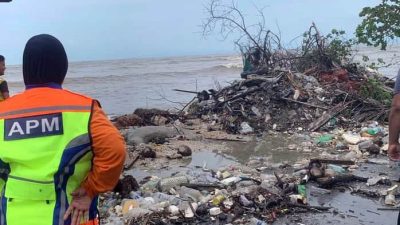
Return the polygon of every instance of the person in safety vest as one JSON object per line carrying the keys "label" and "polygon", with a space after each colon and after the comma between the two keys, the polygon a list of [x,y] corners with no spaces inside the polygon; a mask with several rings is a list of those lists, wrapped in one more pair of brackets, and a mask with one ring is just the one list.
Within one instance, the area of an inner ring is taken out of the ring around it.
{"label": "person in safety vest", "polygon": [[2,162],[8,165],[8,176],[2,194],[0,209],[0,225],[31,225],[98,224],[97,197],[99,193],[105,192],[113,189],[119,178],[125,157],[125,143],[118,131],[107,118],[97,101],[89,97],[63,89],[62,84],[66,75],[68,66],[67,56],[63,46],[60,41],[51,35],[43,34],[32,37],[26,44],[23,55],[23,76],[26,90],[0,103],[0,158]]}
{"label": "person in safety vest", "polygon": [[[0,77],[0,101],[2,101],[8,98],[9,98],[9,91],[7,82],[2,78]],[[0,55],[0,76],[2,76],[3,76],[6,69],[5,62],[5,57],[2,55]]]}

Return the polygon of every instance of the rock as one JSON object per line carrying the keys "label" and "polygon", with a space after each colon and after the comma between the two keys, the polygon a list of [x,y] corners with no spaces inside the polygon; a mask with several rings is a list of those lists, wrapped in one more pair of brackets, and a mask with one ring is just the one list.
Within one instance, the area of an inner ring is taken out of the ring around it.
{"label": "rock", "polygon": [[177,150],[178,154],[179,154],[185,157],[187,156],[191,156],[192,155],[192,151],[191,148],[185,145],[180,145],[178,148],[178,152]]}
{"label": "rock", "polygon": [[361,136],[352,134],[351,134],[346,133],[342,135],[342,138],[349,144],[355,145],[359,143],[361,140]]}
{"label": "rock", "polygon": [[134,177],[130,175],[126,175],[126,176],[118,181],[117,184],[114,189],[114,192],[116,192],[120,193],[123,198],[130,198],[130,194],[132,191],[136,191],[139,189],[139,185],[135,178]]}
{"label": "rock", "polygon": [[139,145],[137,150],[138,150],[141,157],[144,158],[156,158],[156,152],[148,146],[142,144],[140,145]]}
{"label": "rock", "polygon": [[201,216],[206,215],[208,212],[208,206],[206,204],[203,204],[199,205],[196,211],[196,215],[197,214]]}
{"label": "rock", "polygon": [[289,150],[293,150],[297,149],[297,146],[294,144],[289,144],[288,147]]}
{"label": "rock", "polygon": [[318,178],[323,176],[323,172],[322,172],[321,168],[320,168],[313,166],[310,170],[310,175],[314,178]]}
{"label": "rock", "polygon": [[367,148],[367,151],[371,154],[379,154],[380,152],[380,147],[378,145],[374,144],[370,146]]}
{"label": "rock", "polygon": [[176,136],[180,134],[179,133],[177,129],[173,127],[157,126],[149,126],[145,127],[133,128],[126,130],[123,134],[123,135],[128,145],[138,145],[141,143],[147,143],[151,142],[158,143],[162,141],[165,142],[166,137],[167,138],[171,138]]}

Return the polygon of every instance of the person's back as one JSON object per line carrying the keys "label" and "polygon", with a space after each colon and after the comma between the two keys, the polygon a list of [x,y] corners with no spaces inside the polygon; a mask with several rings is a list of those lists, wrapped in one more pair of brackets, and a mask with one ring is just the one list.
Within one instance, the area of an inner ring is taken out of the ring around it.
{"label": "person's back", "polygon": [[118,180],[122,167],[125,155],[124,143],[122,138],[101,109],[97,101],[85,96],[62,89],[62,85],[67,69],[67,63],[66,55],[62,46],[57,39],[49,35],[40,35],[34,37],[28,42],[24,52],[23,72],[26,91],[0,103],[0,158],[2,163],[8,166],[8,175],[2,197],[0,224],[14,225],[87,224],[97,224],[97,194],[112,189]]}
{"label": "person's back", "polygon": [[[27,91],[23,94],[14,96],[0,105],[0,130],[4,132],[1,136],[5,138],[1,143],[0,154],[2,161],[10,163],[10,172],[6,184],[4,197],[7,202],[6,218],[8,224],[52,224],[55,216],[58,216],[58,220],[63,221],[62,217],[68,207],[67,205],[57,207],[57,199],[64,199],[65,203],[68,199],[72,199],[71,192],[78,188],[90,169],[90,162],[93,156],[90,147],[90,137],[86,124],[88,125],[91,112],[92,100],[64,90],[51,88],[34,88]],[[32,222],[22,221],[21,214]],[[24,210],[25,205],[33,207],[29,210]]]}

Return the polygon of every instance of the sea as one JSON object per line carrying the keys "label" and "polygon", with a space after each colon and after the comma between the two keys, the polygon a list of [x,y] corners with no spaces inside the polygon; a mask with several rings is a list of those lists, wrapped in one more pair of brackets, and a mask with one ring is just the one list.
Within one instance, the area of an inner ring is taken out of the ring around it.
{"label": "sea", "polygon": [[[242,70],[242,59],[240,55],[208,55],[206,56],[194,56],[153,58],[125,59],[98,61],[71,62],[63,87],[69,90],[87,95],[99,100],[105,112],[110,116],[129,114],[138,108],[156,108],[172,110],[179,110],[194,98],[197,94],[175,91],[174,89],[196,92],[212,89],[217,89],[228,85],[234,81],[240,79],[240,74]],[[400,46],[395,46],[386,51],[382,51],[368,47],[360,47],[354,56],[359,62],[364,54],[372,61],[381,58],[388,64],[394,64],[389,66],[381,68],[377,71],[390,78],[394,78],[397,74],[400,60]],[[21,65],[11,65],[7,67],[5,78],[9,84],[10,94],[14,95],[24,91]]]}

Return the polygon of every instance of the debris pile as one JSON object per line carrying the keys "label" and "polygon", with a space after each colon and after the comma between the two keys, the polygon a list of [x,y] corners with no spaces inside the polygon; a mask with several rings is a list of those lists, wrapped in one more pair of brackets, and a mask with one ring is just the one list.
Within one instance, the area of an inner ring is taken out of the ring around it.
{"label": "debris pile", "polygon": [[[228,86],[218,90],[211,89],[197,93],[197,101],[184,108],[188,114],[210,119],[219,122],[223,129],[231,133],[239,133],[260,132],[273,129],[279,131],[295,130],[299,128],[314,131],[327,124],[330,126],[343,125],[347,128],[365,121],[371,120],[386,121],[394,82],[380,74],[376,71],[353,61],[351,43],[342,40],[341,33],[336,31],[325,37],[320,35],[314,24],[305,34],[302,46],[297,50],[287,50],[280,48],[274,48],[263,45],[247,46],[242,54],[244,59],[244,71],[241,75],[244,80],[237,81]],[[190,92],[184,90],[175,91]]]}
{"label": "debris pile", "polygon": [[[366,96],[364,92],[371,93],[374,88],[368,86],[368,81],[379,74],[367,71],[359,74],[353,74],[342,68],[327,73],[319,72],[305,73],[277,70],[268,76],[257,76],[236,82],[229,86],[214,92],[210,100],[195,102],[188,108],[187,113],[219,122],[223,129],[231,133],[242,133],[261,132],[267,130],[285,131],[301,129],[313,131],[317,130],[324,125],[331,126],[341,125],[347,128],[369,120],[385,121],[391,101],[380,101]],[[389,93],[390,88],[385,86],[381,93]],[[382,76],[380,80],[386,80]],[[372,90],[366,92],[368,88]]]}

